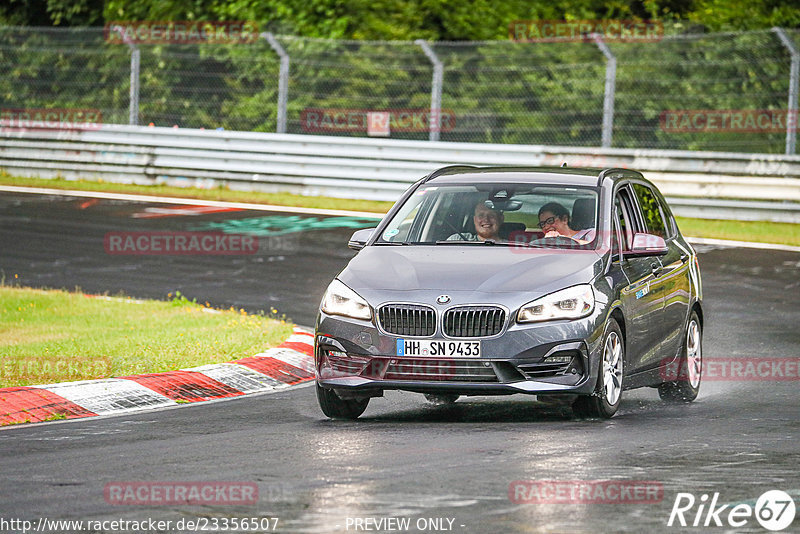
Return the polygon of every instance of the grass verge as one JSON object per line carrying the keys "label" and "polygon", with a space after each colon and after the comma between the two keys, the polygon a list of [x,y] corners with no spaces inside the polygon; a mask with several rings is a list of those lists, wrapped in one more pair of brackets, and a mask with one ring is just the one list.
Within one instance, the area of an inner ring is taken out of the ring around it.
{"label": "grass verge", "polygon": [[800,246],[800,224],[762,221],[740,221],[699,219],[675,217],[682,234],[686,236],[768,243],[796,246]]}
{"label": "grass verge", "polygon": [[278,344],[291,334],[292,325],[277,317],[249,314],[241,310],[214,310],[192,302],[179,294],[167,301],[137,300],[120,297],[92,296],[60,290],[43,290],[0,285],[0,387],[30,385],[168,371],[205,364],[220,363],[250,356]]}
{"label": "grass verge", "polygon": [[[0,169],[0,184],[35,187],[47,187],[57,189],[112,192],[225,201],[258,203],[288,206],[335,209],[384,213],[392,206],[393,202],[343,199],[329,197],[297,195],[288,193],[270,193],[235,191],[224,188],[210,189],[186,188],[161,185],[143,185],[119,184],[100,181],[28,178],[11,176]],[[733,221],[701,219],[678,217],[678,223],[682,233],[687,236],[780,244],[800,246],[800,225],[789,223],[778,223],[762,221]]]}

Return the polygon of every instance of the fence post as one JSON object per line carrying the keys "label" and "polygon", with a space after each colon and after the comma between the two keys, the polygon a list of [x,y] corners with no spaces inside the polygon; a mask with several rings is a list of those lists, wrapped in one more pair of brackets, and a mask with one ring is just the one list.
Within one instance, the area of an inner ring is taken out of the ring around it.
{"label": "fence post", "polygon": [[427,42],[421,39],[417,39],[414,43],[420,46],[425,54],[431,62],[433,66],[433,71],[431,95],[431,103],[429,133],[429,141],[438,141],[440,136],[441,124],[441,100],[443,81],[443,64]]}
{"label": "fence post", "polygon": [[772,31],[776,33],[782,43],[788,50],[791,56],[790,79],[787,116],[786,120],[787,124],[785,154],[790,155],[795,154],[796,146],[796,137],[798,105],[798,76],[800,76],[800,53],[795,45],[782,28],[777,27],[773,27]]}
{"label": "fence post", "polygon": [[286,133],[288,94],[289,67],[290,59],[288,54],[283,47],[275,38],[271,32],[265,32],[260,35],[267,40],[270,46],[280,58],[278,97],[277,122],[276,133]]}
{"label": "fence post", "polygon": [[131,63],[129,109],[129,125],[138,125],[139,107],[139,91],[140,69],[140,51],[135,45],[131,45]]}
{"label": "fence post", "polygon": [[140,51],[122,26],[116,25],[111,28],[120,34],[125,44],[127,44],[131,51],[130,78],[129,103],[129,125],[138,125],[139,107],[139,91],[140,69]]}
{"label": "fence post", "polygon": [[603,109],[602,142],[602,147],[607,148],[611,147],[612,140],[615,98],[616,58],[603,40],[601,35],[597,34],[592,34],[594,41],[607,60],[607,65],[605,79],[605,89]]}

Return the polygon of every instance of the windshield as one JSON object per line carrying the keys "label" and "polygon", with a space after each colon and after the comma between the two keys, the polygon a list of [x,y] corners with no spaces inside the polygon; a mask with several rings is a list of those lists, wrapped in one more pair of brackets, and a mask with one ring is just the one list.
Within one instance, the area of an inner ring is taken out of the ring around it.
{"label": "windshield", "polygon": [[570,186],[492,183],[484,184],[422,186],[408,199],[383,230],[375,244],[496,244],[557,247],[589,246],[596,238],[597,193],[595,189]]}

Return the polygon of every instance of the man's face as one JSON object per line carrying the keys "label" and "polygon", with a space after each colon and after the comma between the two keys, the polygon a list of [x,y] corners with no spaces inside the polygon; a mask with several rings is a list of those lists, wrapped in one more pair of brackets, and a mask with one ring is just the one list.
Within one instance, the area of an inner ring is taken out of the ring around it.
{"label": "man's face", "polygon": [[502,213],[490,209],[481,203],[476,206],[474,214],[474,223],[479,240],[493,239],[494,240],[498,239],[500,227],[503,221],[503,217]]}

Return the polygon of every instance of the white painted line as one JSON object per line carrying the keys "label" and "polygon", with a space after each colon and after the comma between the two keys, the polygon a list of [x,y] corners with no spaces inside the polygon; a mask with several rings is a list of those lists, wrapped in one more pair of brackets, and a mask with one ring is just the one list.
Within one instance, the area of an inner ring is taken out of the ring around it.
{"label": "white painted line", "polygon": [[288,386],[287,384],[245,366],[241,365],[226,363],[220,364],[211,364],[182,370],[199,372],[210,378],[246,394],[261,391],[279,388]]}
{"label": "white painted line", "polygon": [[379,213],[328,209],[269,205],[264,204],[233,202],[157,196],[153,195],[143,195],[56,189],[31,187],[0,185],[0,191],[23,193],[108,199],[115,200],[123,200],[141,202],[154,202],[167,204],[190,205],[195,205],[238,208],[247,210],[270,211],[335,216],[348,216],[380,219],[384,215]]}
{"label": "white painted line", "polygon": [[800,252],[800,247],[787,245],[764,243],[740,241],[692,237],[686,237],[686,240],[692,243],[706,245],[714,245],[731,247],[748,248],[774,250],[778,250],[796,252]]}
{"label": "white painted line", "polygon": [[112,378],[108,379],[81,381],[35,386],[36,388],[45,389],[97,414],[102,415],[117,413],[125,413],[178,404],[173,401],[131,380]]}

